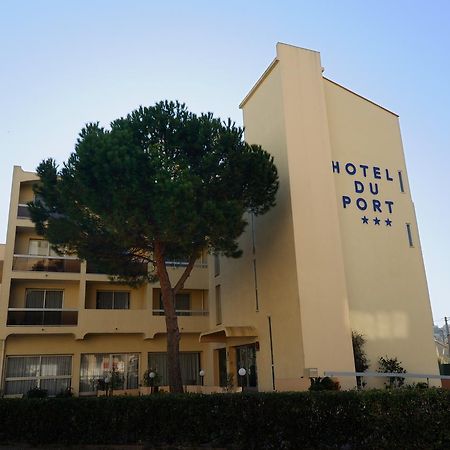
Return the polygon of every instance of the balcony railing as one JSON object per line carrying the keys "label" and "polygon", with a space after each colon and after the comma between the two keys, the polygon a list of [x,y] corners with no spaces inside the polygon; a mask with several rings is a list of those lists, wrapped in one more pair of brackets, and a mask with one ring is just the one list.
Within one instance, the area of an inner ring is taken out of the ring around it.
{"label": "balcony railing", "polygon": [[[176,315],[179,316],[208,316],[209,312],[210,311],[204,310],[195,310],[189,309],[191,310],[176,310]],[[153,315],[162,316],[164,315],[164,310],[162,309],[153,309]]]}
{"label": "balcony railing", "polygon": [[31,217],[28,205],[24,204],[20,204],[18,205],[17,216],[19,218],[24,218],[28,219]]}
{"label": "balcony railing", "polygon": [[78,321],[78,310],[72,309],[52,309],[48,308],[44,309],[36,308],[9,308],[8,311],[7,326],[14,326],[76,326]]}
{"label": "balcony railing", "polygon": [[[167,267],[175,267],[173,268],[180,267],[185,267],[189,264],[187,260],[166,260],[165,262]],[[207,262],[202,262],[202,260],[201,259],[197,259],[194,265],[194,267],[199,268],[206,268],[207,266]]]}
{"label": "balcony railing", "polygon": [[30,271],[53,272],[61,272],[80,273],[81,261],[73,257],[47,256],[14,255],[13,262],[13,271]]}

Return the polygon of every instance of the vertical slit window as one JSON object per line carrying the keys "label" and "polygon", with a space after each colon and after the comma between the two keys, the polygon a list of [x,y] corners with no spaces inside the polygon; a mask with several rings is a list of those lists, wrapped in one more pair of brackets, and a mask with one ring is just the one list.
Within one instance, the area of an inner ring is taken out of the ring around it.
{"label": "vertical slit window", "polygon": [[406,227],[407,233],[408,238],[409,246],[412,247],[414,246],[413,241],[411,225],[412,224],[406,223]]}
{"label": "vertical slit window", "polygon": [[215,276],[219,276],[220,274],[220,256],[217,254],[215,254],[214,257],[214,270]]}
{"label": "vertical slit window", "polygon": [[398,175],[400,188],[400,190],[403,194],[405,192],[403,180],[402,173],[401,171],[398,171]]}
{"label": "vertical slit window", "polygon": [[256,311],[259,311],[259,302],[258,291],[257,274],[256,263],[256,259],[253,259],[253,267],[254,275],[255,293],[255,301]]}
{"label": "vertical slit window", "polygon": [[218,325],[222,323],[222,318],[221,299],[221,289],[220,285],[217,285],[215,289],[216,312],[216,324]]}

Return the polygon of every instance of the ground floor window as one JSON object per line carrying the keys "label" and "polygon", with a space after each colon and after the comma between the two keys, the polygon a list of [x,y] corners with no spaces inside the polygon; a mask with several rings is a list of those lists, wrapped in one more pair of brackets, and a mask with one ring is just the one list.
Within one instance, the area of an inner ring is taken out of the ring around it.
{"label": "ground floor window", "polygon": [[[200,372],[200,352],[180,352],[180,360],[182,380],[184,385],[197,385],[201,384],[199,372]],[[148,368],[157,372],[160,377],[160,385],[169,385],[167,359],[167,353],[157,352],[148,353]]]}
{"label": "ground floor window", "polygon": [[5,389],[5,394],[8,395],[26,394],[31,388],[37,387],[47,390],[49,396],[55,395],[69,388],[71,384],[72,357],[64,355],[54,355],[50,356],[44,355],[32,356],[13,356],[7,357],[6,364]]}
{"label": "ground floor window", "polygon": [[80,384],[80,392],[96,392],[98,385],[98,380],[103,380],[108,377],[112,380],[113,385],[113,389],[134,389],[138,388],[139,382],[139,354],[135,353],[124,353],[118,354],[100,353],[94,354],[81,354]]}

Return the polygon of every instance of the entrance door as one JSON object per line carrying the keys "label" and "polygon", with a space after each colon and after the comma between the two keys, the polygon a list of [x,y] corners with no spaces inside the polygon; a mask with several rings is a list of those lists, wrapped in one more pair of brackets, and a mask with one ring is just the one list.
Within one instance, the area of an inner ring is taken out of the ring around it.
{"label": "entrance door", "polygon": [[257,390],[257,377],[256,354],[256,349],[254,344],[249,345],[236,347],[236,354],[237,370],[243,368],[246,370],[246,374],[243,376],[237,374],[238,382],[238,386],[239,386],[246,390]]}

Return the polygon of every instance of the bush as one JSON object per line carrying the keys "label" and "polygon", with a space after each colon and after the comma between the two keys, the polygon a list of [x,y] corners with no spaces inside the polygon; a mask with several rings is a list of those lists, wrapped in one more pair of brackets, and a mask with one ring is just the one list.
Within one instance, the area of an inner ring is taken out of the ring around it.
{"label": "bush", "polygon": [[[161,378],[160,376],[155,369],[147,369],[144,374],[143,377],[143,385],[147,387],[152,387],[159,386],[161,382]],[[149,375],[153,374],[153,378]]]}
{"label": "bush", "polygon": [[[365,372],[369,367],[369,361],[365,349],[366,340],[364,335],[355,331],[352,331],[352,342],[354,359],[355,367],[356,372]],[[356,377],[357,383],[357,387],[360,388],[365,387],[365,383],[360,375]]]}
{"label": "bush", "polygon": [[151,448],[161,446],[210,447],[265,450],[276,449],[437,449],[450,448],[450,392],[434,388],[367,391],[234,394],[201,395],[194,394],[132,397],[18,399],[0,399],[0,444],[22,446],[30,444],[45,446],[49,444],[60,447],[83,445],[127,445],[140,443]]}
{"label": "bush", "polygon": [[[402,367],[401,362],[396,358],[391,358],[385,357],[380,357],[378,361],[379,366],[378,373],[395,373],[404,374],[408,372]],[[403,386],[405,382],[405,378],[401,377],[388,377],[388,383],[384,383],[387,389],[398,388]]]}
{"label": "bush", "polygon": [[47,390],[39,388],[40,387],[35,386],[28,391],[26,395],[27,398],[45,398],[49,395],[48,394]]}
{"label": "bush", "polygon": [[335,381],[329,377],[323,377],[325,378],[317,377],[313,377],[309,379],[311,384],[309,390],[312,391],[335,390],[340,390],[340,385],[338,381]]}
{"label": "bush", "polygon": [[62,398],[73,397],[73,394],[72,387],[68,387],[65,389],[61,389],[59,393],[54,397],[58,398]]}

